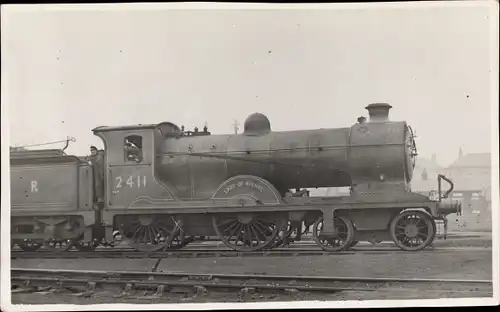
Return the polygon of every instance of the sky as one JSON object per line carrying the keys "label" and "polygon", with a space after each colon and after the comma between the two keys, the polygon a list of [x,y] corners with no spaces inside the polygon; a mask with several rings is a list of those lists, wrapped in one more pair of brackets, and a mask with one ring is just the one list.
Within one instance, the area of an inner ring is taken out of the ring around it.
{"label": "sky", "polygon": [[69,136],[76,137],[66,152],[87,155],[91,144],[103,146],[90,130],[103,125],[149,124],[170,121],[190,129],[207,125],[213,134],[232,134],[234,120],[238,120],[242,130],[245,117],[257,111],[269,117],[273,131],[304,129],[350,127],[360,115],[368,116],[365,106],[379,101],[392,104],[390,120],[406,120],[418,134],[417,145],[421,156],[430,158],[434,152],[440,164],[445,166],[457,159],[459,147],[466,153],[490,152],[490,112],[492,85],[492,49],[494,45],[491,23],[493,10],[491,4],[470,6],[395,6],[383,8],[376,4],[366,8],[320,9],[253,9],[170,10],[144,6],[140,10],[118,5],[74,8],[40,5],[6,9],[2,6],[2,89],[2,105],[8,105],[11,145],[25,145],[62,140]]}

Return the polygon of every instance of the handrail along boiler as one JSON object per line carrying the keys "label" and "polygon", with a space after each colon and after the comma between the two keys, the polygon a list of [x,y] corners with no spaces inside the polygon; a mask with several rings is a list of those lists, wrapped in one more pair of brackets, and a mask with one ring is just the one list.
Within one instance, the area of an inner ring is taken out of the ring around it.
{"label": "handrail along boiler", "polygon": [[[92,250],[99,244],[113,242],[116,231],[136,249],[149,251],[180,248],[195,240],[210,236],[216,237],[232,250],[253,251],[274,248],[294,240],[300,240],[304,229],[312,227],[313,240],[326,251],[338,251],[350,248],[360,241],[392,240],[403,250],[420,250],[432,243],[436,234],[436,220],[446,220],[448,214],[462,212],[460,203],[441,201],[452,191],[453,183],[443,175],[438,176],[439,200],[411,192],[411,182],[417,153],[413,132],[406,122],[389,121],[390,104],[376,103],[367,106],[369,121],[361,118],[351,127],[277,132],[271,130],[271,124],[266,116],[255,112],[246,119],[243,134],[212,135],[205,126],[203,131],[187,131],[170,122],[157,124],[115,127],[99,127],[92,130],[104,142],[104,204],[99,206],[93,202],[95,184],[90,164],[75,156],[49,153],[28,157],[28,153],[11,154],[12,168],[12,233],[13,241],[26,250],[44,246],[56,251],[68,250],[74,246],[81,250]],[[351,187],[351,196],[323,197],[309,197],[306,188]],[[441,180],[447,181],[452,186],[445,194],[441,194]],[[34,180],[37,186],[35,193],[31,187]]]}

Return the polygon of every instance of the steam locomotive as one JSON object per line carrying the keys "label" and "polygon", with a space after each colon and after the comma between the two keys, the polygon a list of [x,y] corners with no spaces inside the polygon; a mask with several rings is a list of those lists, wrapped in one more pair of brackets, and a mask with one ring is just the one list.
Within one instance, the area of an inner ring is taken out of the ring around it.
{"label": "steam locomotive", "polygon": [[[362,118],[351,127],[278,132],[272,131],[270,122],[264,114],[254,113],[245,120],[243,133],[231,135],[212,135],[206,127],[201,131],[189,132],[168,121],[158,124],[115,127],[99,127],[92,130],[104,143],[104,161],[100,164],[91,164],[82,158],[53,149],[11,152],[11,241],[26,251],[35,251],[43,246],[55,252],[66,251],[74,247],[80,250],[93,250],[101,244],[113,244],[117,230],[130,246],[143,252],[180,248],[202,237],[215,237],[231,249],[245,252],[274,248],[292,239],[300,240],[304,229],[312,227],[312,236],[317,245],[328,252],[345,250],[364,240],[391,240],[403,250],[412,251],[423,249],[435,240],[437,219],[445,222],[448,214],[461,212],[461,203],[446,203],[442,201],[453,190],[453,183],[444,176],[438,175],[439,194],[437,200],[410,191],[417,150],[412,129],[405,121],[389,121],[390,104],[376,103],[367,106],[369,120]],[[309,197],[307,189],[323,187],[350,187],[350,196],[322,197]],[[451,185],[444,195],[440,189],[443,179]],[[102,202],[94,199],[99,190],[104,193]],[[104,175],[93,174],[99,168]]]}

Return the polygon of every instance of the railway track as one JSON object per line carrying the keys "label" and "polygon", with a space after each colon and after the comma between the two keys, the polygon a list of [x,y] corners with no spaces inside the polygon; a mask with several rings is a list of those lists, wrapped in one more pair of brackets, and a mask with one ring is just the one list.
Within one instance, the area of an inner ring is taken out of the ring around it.
{"label": "railway track", "polygon": [[435,284],[439,286],[456,284],[472,286],[479,293],[487,293],[491,291],[492,284],[490,280],[421,279],[386,278],[336,277],[310,276],[293,276],[236,274],[203,274],[179,272],[128,272],[118,271],[110,272],[98,271],[21,269],[13,268],[11,271],[12,293],[71,291],[86,296],[91,296],[101,290],[109,291],[110,287],[117,291],[118,296],[127,296],[138,290],[154,291],[150,298],[157,298],[166,295],[170,292],[179,292],[190,293],[196,296],[206,296],[210,291],[221,292],[236,292],[243,296],[257,292],[286,292],[290,294],[301,292],[309,293],[313,292],[328,293],[334,293],[350,291],[362,292],[375,291],[380,288],[402,289],[417,284]]}
{"label": "railway track", "polygon": [[[44,250],[33,252],[11,251],[11,259],[71,259],[114,258],[121,259],[126,258],[130,259],[153,258],[199,258],[222,257],[286,257],[309,256],[335,255],[372,254],[408,254],[408,251],[403,251],[393,246],[381,247],[358,247],[347,251],[337,252],[326,252],[318,247],[310,246],[302,247],[280,248],[266,251],[252,252],[239,252],[218,246],[204,246],[200,248],[187,248],[179,250],[155,252],[142,252],[133,250],[129,248],[99,249],[92,252],[88,252],[72,251],[56,253]],[[435,247],[411,253],[440,253],[464,251],[491,250],[489,247]]]}
{"label": "railway track", "polygon": [[[53,252],[43,248],[32,252],[26,252],[15,246],[11,251],[11,259],[30,259],[37,258],[41,259],[62,258],[182,258],[205,257],[237,257],[280,256],[284,257],[291,256],[334,255],[348,255],[357,253],[390,254],[409,253],[400,249],[392,242],[383,242],[373,245],[367,242],[362,242],[347,251],[339,252],[327,252],[318,247],[311,237],[304,237],[302,241],[295,242],[285,247],[280,247],[273,249],[254,252],[240,252],[228,249],[225,245],[218,241],[209,239],[202,241],[194,242],[180,249],[175,249],[163,251],[149,252],[141,252],[133,249],[123,242],[114,247],[98,247],[94,252],[78,251],[74,249],[64,252]],[[471,235],[469,234],[461,239],[455,240],[435,240],[434,247],[430,246],[420,252],[472,251],[477,250],[491,250],[491,239],[482,238],[478,235]],[[467,242],[473,242],[469,245]],[[481,242],[478,247],[478,242]]]}

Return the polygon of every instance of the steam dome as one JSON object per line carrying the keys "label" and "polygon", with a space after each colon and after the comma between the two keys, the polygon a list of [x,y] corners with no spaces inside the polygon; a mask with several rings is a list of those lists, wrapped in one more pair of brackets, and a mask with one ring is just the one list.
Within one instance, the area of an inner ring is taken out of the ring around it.
{"label": "steam dome", "polygon": [[270,122],[268,118],[264,115],[260,113],[254,113],[247,117],[244,123],[244,134],[247,135],[263,135],[269,133],[271,130]]}

